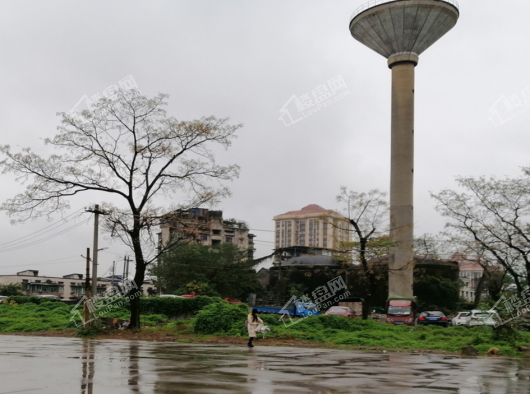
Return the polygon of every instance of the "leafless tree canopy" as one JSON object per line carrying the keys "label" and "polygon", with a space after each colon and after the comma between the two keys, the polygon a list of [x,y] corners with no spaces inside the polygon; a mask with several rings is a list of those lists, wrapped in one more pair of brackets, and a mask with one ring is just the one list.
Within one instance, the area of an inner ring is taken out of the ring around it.
{"label": "leafless tree canopy", "polygon": [[502,265],[507,270],[521,292],[524,282],[530,283],[530,179],[527,168],[524,175],[518,178],[507,178],[503,179],[462,177],[457,178],[458,185],[466,191],[461,193],[451,190],[444,190],[437,194],[432,195],[437,202],[437,210],[450,219],[446,226],[451,234],[469,249],[481,256],[483,260]]}
{"label": "leafless tree canopy", "polygon": [[[86,191],[101,192],[101,198],[114,196],[100,206],[107,212],[104,221],[105,229],[131,246],[135,253],[138,285],[143,283],[145,268],[151,259],[145,259],[142,240],[162,215],[175,208],[197,207],[205,203],[210,203],[229,194],[229,190],[216,181],[230,180],[238,176],[239,167],[235,165],[221,166],[216,164],[211,148],[215,143],[227,148],[241,125],[230,125],[227,119],[207,117],[191,121],[181,121],[167,115],[164,108],[167,95],[160,94],[153,98],[148,98],[133,90],[119,92],[115,100],[103,99],[77,116],[59,112],[61,124],[55,137],[45,139],[45,144],[53,147],[59,152],[44,158],[28,148],[14,153],[9,146],[0,146],[4,158],[0,163],[3,173],[12,173],[27,186],[25,191],[4,202],[0,208],[18,221],[22,221],[41,216],[49,216],[69,208],[69,198]],[[178,202],[171,207],[158,206],[154,196],[162,196]]]}
{"label": "leafless tree canopy", "polygon": [[345,213],[352,228],[352,232],[354,240],[352,249],[357,261],[363,264],[371,258],[381,256],[381,246],[384,250],[385,238],[388,242],[388,230],[389,208],[385,192],[375,189],[365,193],[361,193],[349,190],[345,187],[341,187],[339,195],[337,197],[337,201],[345,205]]}
{"label": "leafless tree canopy", "polygon": [[349,190],[342,186],[336,201],[345,204],[345,209],[348,220],[352,227],[353,241],[350,245],[344,245],[351,248],[353,261],[357,262],[361,267],[360,273],[362,273],[365,284],[364,292],[363,319],[367,318],[371,307],[372,299],[376,292],[376,283],[382,273],[380,264],[369,264],[370,259],[387,254],[391,243],[388,236],[388,230],[389,208],[385,193],[377,189],[373,189],[366,193],[361,193]]}

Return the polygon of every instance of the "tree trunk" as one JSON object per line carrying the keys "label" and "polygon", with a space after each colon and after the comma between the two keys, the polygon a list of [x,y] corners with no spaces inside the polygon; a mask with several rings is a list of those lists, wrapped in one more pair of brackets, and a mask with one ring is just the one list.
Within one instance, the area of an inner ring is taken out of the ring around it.
{"label": "tree trunk", "polygon": [[369,272],[364,275],[366,275],[368,290],[365,294],[365,301],[363,304],[363,320],[368,320],[371,316],[374,297],[377,291],[377,287],[375,275],[371,272]]}
{"label": "tree trunk", "polygon": [[484,284],[486,276],[486,272],[484,272],[484,273],[479,279],[477,286],[475,290],[475,296],[473,306],[475,308],[478,306],[481,300],[481,296],[484,286]]}
{"label": "tree trunk", "polygon": [[362,319],[365,320],[369,319],[369,318],[371,314],[372,303],[371,296],[366,295],[364,299],[362,311]]}
{"label": "tree trunk", "polygon": [[141,296],[132,295],[140,291],[140,289],[143,284],[145,276],[146,267],[144,263],[140,264],[142,265],[136,264],[136,271],[134,279],[137,289],[131,289],[129,294],[130,298],[130,304],[131,312],[129,328],[134,329],[140,329],[140,302]]}
{"label": "tree trunk", "polygon": [[[134,282],[138,289],[131,289],[130,296],[139,291],[144,282],[146,269],[146,265],[143,258],[143,252],[141,246],[139,225],[139,221],[136,215],[135,222],[135,226],[137,229],[133,231],[131,235],[135,257],[135,271]],[[130,301],[131,314],[129,328],[132,329],[140,329],[140,296],[134,296]]]}

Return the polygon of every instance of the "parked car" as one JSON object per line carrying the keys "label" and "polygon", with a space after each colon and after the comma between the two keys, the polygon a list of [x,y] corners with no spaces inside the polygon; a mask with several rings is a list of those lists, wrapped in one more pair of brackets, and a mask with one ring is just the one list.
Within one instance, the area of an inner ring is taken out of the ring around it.
{"label": "parked car", "polygon": [[52,299],[57,300],[61,300],[61,297],[54,295],[34,295],[38,297]]}
{"label": "parked car", "polygon": [[448,328],[449,323],[448,319],[443,312],[439,311],[426,311],[421,313],[417,321],[417,324],[422,325],[426,325],[431,324],[440,325]]}
{"label": "parked car", "polygon": [[471,312],[467,311],[463,312],[458,312],[456,316],[451,320],[453,326],[457,326],[466,325],[469,318],[471,314]]}
{"label": "parked car", "polygon": [[487,326],[494,326],[496,323],[496,319],[499,319],[496,312],[492,311],[472,310],[470,315],[466,323],[466,327]]}
{"label": "parked car", "polygon": [[7,296],[0,296],[0,302],[1,302],[9,297]]}
{"label": "parked car", "polygon": [[340,306],[333,306],[324,314],[327,315],[335,315],[349,317],[355,317],[356,315],[352,309],[348,307]]}
{"label": "parked car", "polygon": [[170,294],[162,294],[160,295],[159,296],[159,297],[168,298],[184,298],[186,297]]}

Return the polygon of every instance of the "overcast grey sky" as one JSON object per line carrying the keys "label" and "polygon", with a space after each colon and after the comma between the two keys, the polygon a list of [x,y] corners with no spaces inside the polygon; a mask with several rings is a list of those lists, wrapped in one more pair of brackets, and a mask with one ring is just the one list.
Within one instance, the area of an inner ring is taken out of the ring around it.
{"label": "overcast grey sky", "polygon": [[[342,209],[334,200],[341,184],[359,192],[377,188],[388,191],[390,144],[390,72],[384,58],[352,39],[348,27],[351,14],[364,0],[218,1],[15,1],[3,1],[0,16],[0,127],[3,145],[28,146],[45,153],[40,139],[53,136],[59,120],[55,113],[70,110],[85,95],[92,97],[131,74],[142,93],[152,96],[159,92],[170,94],[168,114],[185,121],[204,116],[230,117],[233,123],[245,123],[231,149],[216,156],[221,163],[238,163],[242,168],[241,177],[230,184],[234,195],[218,206],[227,216],[247,221],[257,236],[257,257],[270,253],[273,246],[273,216],[314,203],[329,209]],[[530,83],[530,23],[530,1],[460,1],[460,19],[455,28],[422,55],[416,73],[415,174],[415,234],[439,232],[446,221],[436,213],[429,193],[454,186],[455,175],[519,176],[521,166],[528,165],[530,111],[517,114],[517,97]],[[24,269],[39,269],[42,275],[61,275],[84,270],[82,255],[92,244],[91,221],[48,241],[8,252],[6,243],[38,231],[51,223],[36,221],[13,227],[3,212],[0,216],[0,274],[9,274]],[[339,76],[345,83],[330,105],[286,127],[280,111],[293,95],[300,97]],[[100,256],[102,274],[127,251],[124,247],[101,240],[100,247],[109,247]],[[23,190],[23,186],[8,175],[2,175],[1,201]],[[98,203],[96,198],[72,199],[72,213],[91,203]],[[502,100],[494,109],[502,119],[490,118],[490,110],[503,95],[510,100],[511,113]],[[58,228],[67,229],[73,222]]]}

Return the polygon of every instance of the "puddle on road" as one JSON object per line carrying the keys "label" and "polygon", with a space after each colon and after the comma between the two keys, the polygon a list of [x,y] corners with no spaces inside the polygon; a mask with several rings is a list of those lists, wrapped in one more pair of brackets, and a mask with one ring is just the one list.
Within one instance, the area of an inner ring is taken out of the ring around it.
{"label": "puddle on road", "polygon": [[0,394],[17,393],[79,393],[83,394],[160,393],[195,393],[282,394],[286,393],[369,394],[403,393],[408,394],[450,393],[469,394],[487,393],[514,394],[530,392],[530,364],[528,360],[482,358],[472,359],[448,358],[434,355],[374,354],[332,350],[267,347],[248,348],[228,346],[211,346],[156,342],[89,340],[61,338],[23,337],[0,336],[0,343]]}

